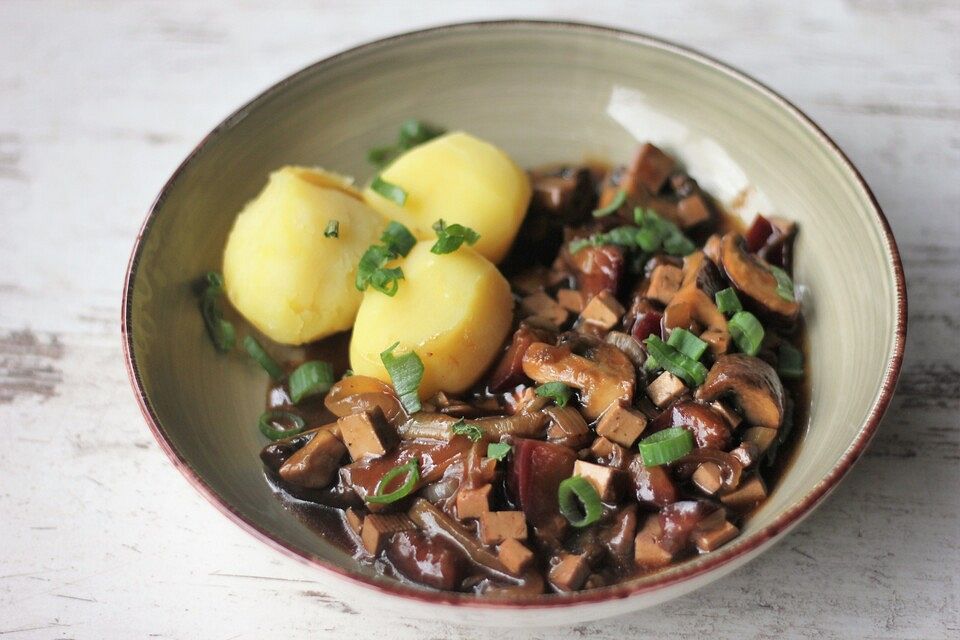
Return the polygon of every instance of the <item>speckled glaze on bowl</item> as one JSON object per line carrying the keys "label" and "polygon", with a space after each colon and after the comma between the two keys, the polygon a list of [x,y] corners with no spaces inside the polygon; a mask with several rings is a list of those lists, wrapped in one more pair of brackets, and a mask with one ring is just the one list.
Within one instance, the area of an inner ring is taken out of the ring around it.
{"label": "speckled glaze on bowl", "polygon": [[[618,615],[665,601],[717,579],[754,558],[809,514],[839,482],[866,447],[892,394],[901,363],[906,326],[906,299],[901,263],[891,231],[866,184],[835,144],[795,107],[754,80],[698,53],[647,36],[580,24],[512,21],[455,25],[401,35],[351,49],[293,74],[250,102],[211,132],[175,172],[152,207],[131,256],[124,296],[123,337],[129,375],[147,423],[172,461],[199,491],[240,526],[276,548],[312,564],[358,607],[469,624],[523,625],[568,624]],[[434,592],[374,576],[284,510],[264,481],[257,454],[263,443],[253,424],[263,405],[264,375],[239,356],[219,356],[206,338],[189,283],[205,270],[219,267],[225,238],[238,209],[262,187],[269,171],[283,164],[320,165],[363,178],[369,176],[364,150],[392,138],[398,123],[411,115],[472,132],[503,147],[522,165],[592,158],[626,161],[638,141],[651,140],[681,159],[702,185],[748,221],[756,211],[785,215],[800,222],[795,279],[803,288],[811,351],[812,411],[794,465],[736,540],[721,549],[656,574],[603,589],[494,603],[456,594]]]}

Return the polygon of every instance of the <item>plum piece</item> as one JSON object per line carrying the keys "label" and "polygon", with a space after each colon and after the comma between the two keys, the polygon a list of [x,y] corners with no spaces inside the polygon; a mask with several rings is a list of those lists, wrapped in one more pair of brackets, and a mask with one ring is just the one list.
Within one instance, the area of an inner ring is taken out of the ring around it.
{"label": "plum piece", "polygon": [[570,266],[574,269],[579,291],[583,293],[585,299],[589,300],[603,291],[616,294],[624,272],[625,262],[623,250],[619,247],[612,245],[584,247],[569,257]]}
{"label": "plum piece", "polygon": [[393,535],[386,546],[386,555],[396,569],[407,578],[415,582],[437,589],[449,591],[457,590],[466,574],[467,561],[463,553],[451,542],[439,535],[429,536],[417,530],[400,531]]}
{"label": "plum piece", "polygon": [[631,335],[640,342],[648,338],[651,334],[662,337],[661,325],[663,317],[662,313],[656,310],[651,310],[638,314],[631,330]]}
{"label": "plum piece", "polygon": [[564,446],[547,442],[528,439],[516,439],[514,446],[514,452],[508,474],[508,487],[515,502],[524,513],[527,521],[535,527],[541,528],[554,526],[559,515],[558,488],[561,481],[571,476],[577,456],[573,450]]}

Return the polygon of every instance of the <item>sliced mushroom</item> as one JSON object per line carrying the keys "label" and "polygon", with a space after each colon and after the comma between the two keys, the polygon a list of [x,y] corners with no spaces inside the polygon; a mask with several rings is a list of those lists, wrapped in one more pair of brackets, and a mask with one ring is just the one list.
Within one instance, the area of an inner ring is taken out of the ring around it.
{"label": "sliced mushroom", "polygon": [[672,405],[651,423],[649,433],[653,433],[669,427],[682,427],[690,431],[694,436],[697,447],[726,450],[730,444],[731,438],[729,426],[723,416],[710,406],[699,402],[691,401],[679,401]]}
{"label": "sliced mushroom", "polygon": [[725,286],[719,270],[703,251],[695,251],[684,258],[683,271],[683,278],[681,282],[681,288],[695,287],[703,291],[712,300],[714,295]]}
{"label": "sliced mushroom", "polygon": [[681,289],[679,293],[674,296],[664,313],[663,320],[664,326],[668,328],[684,328],[697,334],[709,333],[711,338],[708,343],[712,352],[718,355],[725,353],[729,345],[730,337],[725,316],[718,310],[713,300],[700,289],[695,287],[686,287]]}
{"label": "sliced mushroom", "polygon": [[710,370],[704,383],[696,392],[696,399],[706,402],[711,402],[727,395],[734,400],[747,423],[755,427],[779,429],[784,416],[784,389],[776,373],[770,365],[758,358],[742,354],[730,354],[719,356]]}
{"label": "sliced mushroom", "polygon": [[526,351],[523,358],[523,370],[526,375],[541,384],[558,381],[580,390],[584,412],[589,419],[596,419],[613,402],[621,400],[628,402],[632,400],[635,382],[634,366],[624,353],[612,345],[600,343],[588,348],[585,357],[574,354],[567,346],[554,346],[544,343],[533,343]]}
{"label": "sliced mushroom", "polygon": [[551,406],[543,409],[543,412],[550,416],[551,423],[546,432],[548,441],[565,446],[575,450],[582,448],[590,444],[593,436],[581,414],[573,407],[569,406],[563,407]]}
{"label": "sliced mushroom", "polygon": [[766,262],[754,255],[747,252],[743,236],[731,232],[722,237],[720,247],[721,264],[728,278],[734,286],[747,300],[755,310],[783,324],[792,324],[799,314],[800,306],[796,300],[788,300],[780,296],[777,291],[777,281]]}
{"label": "sliced mushroom", "polygon": [[318,432],[310,441],[285,461],[279,469],[279,475],[288,483],[307,488],[321,488],[330,484],[335,477],[341,461],[347,453],[347,449],[341,440],[329,430],[323,430]]}

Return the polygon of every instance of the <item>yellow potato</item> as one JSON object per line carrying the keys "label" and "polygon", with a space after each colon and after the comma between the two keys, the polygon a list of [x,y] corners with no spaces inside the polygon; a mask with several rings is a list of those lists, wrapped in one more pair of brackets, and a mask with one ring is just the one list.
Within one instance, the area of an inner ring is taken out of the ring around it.
{"label": "yellow potato", "polygon": [[531,195],[531,187],[527,175],[499,148],[463,132],[455,132],[440,137],[417,147],[401,156],[381,173],[382,179],[399,186],[407,192],[407,201],[402,208],[368,187],[363,193],[367,202],[389,219],[394,219],[406,225],[418,239],[428,240],[436,237],[431,225],[441,218],[448,223],[459,223],[475,230],[481,236],[474,249],[495,263],[506,255],[522,223]]}
{"label": "yellow potato", "polygon": [[[284,167],[272,173],[266,186],[239,214],[226,244],[223,265],[226,292],[232,304],[241,314],[267,336],[280,343],[301,344],[351,328],[362,298],[354,283],[358,263],[363,252],[378,239],[386,223],[381,216],[362,201],[361,194],[343,177],[320,170],[297,167]],[[324,232],[330,219],[339,221],[339,238],[326,238]]]}
{"label": "yellow potato", "polygon": [[497,355],[510,329],[512,318],[512,299],[509,284],[492,263],[465,245],[451,254],[437,255],[430,252],[433,241],[422,241],[416,245],[401,266],[405,275],[395,296],[390,297],[371,289],[366,292],[355,322],[350,348],[350,362],[355,373],[391,382],[380,358],[382,352],[398,341],[397,355],[414,350],[423,362],[425,370],[420,389],[420,398],[427,398],[439,391],[462,392],[475,383]]}

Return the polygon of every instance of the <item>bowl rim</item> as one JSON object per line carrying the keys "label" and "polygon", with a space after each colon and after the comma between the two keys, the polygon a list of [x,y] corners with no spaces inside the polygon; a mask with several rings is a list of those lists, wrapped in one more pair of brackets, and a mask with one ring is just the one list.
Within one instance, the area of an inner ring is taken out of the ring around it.
{"label": "bowl rim", "polygon": [[[793,103],[748,74],[695,49],[640,32],[596,24],[563,20],[506,19],[458,22],[407,31],[366,42],[318,60],[276,82],[237,109],[206,134],[169,177],[148,210],[133,247],[125,276],[121,313],[121,335],[126,370],[144,420],[167,457],[193,487],[224,515],[257,539],[284,554],[337,577],[379,593],[431,605],[461,606],[479,610],[532,610],[599,603],[627,598],[682,584],[726,566],[730,571],[738,566],[734,561],[751,559],[751,554],[792,528],[819,506],[858,460],[874,436],[893,395],[902,366],[907,328],[907,301],[905,279],[901,258],[892,230],[878,202],[859,170],[825,131]],[[879,393],[866,420],[834,467],[805,495],[782,511],[769,525],[729,546],[701,557],[699,562],[680,563],[673,571],[652,574],[594,590],[566,593],[516,597],[507,601],[481,599],[471,594],[423,590],[398,581],[377,580],[336,565],[288,544],[235,509],[195,470],[169,439],[146,394],[133,350],[132,308],[133,288],[145,240],[168,194],[186,168],[212,140],[230,128],[256,106],[291,83],[335,61],[378,47],[443,32],[509,29],[518,27],[595,34],[665,51],[697,62],[744,84],[782,108],[819,140],[848,170],[870,203],[875,221],[881,228],[894,272],[897,303],[892,356],[888,362]]]}

